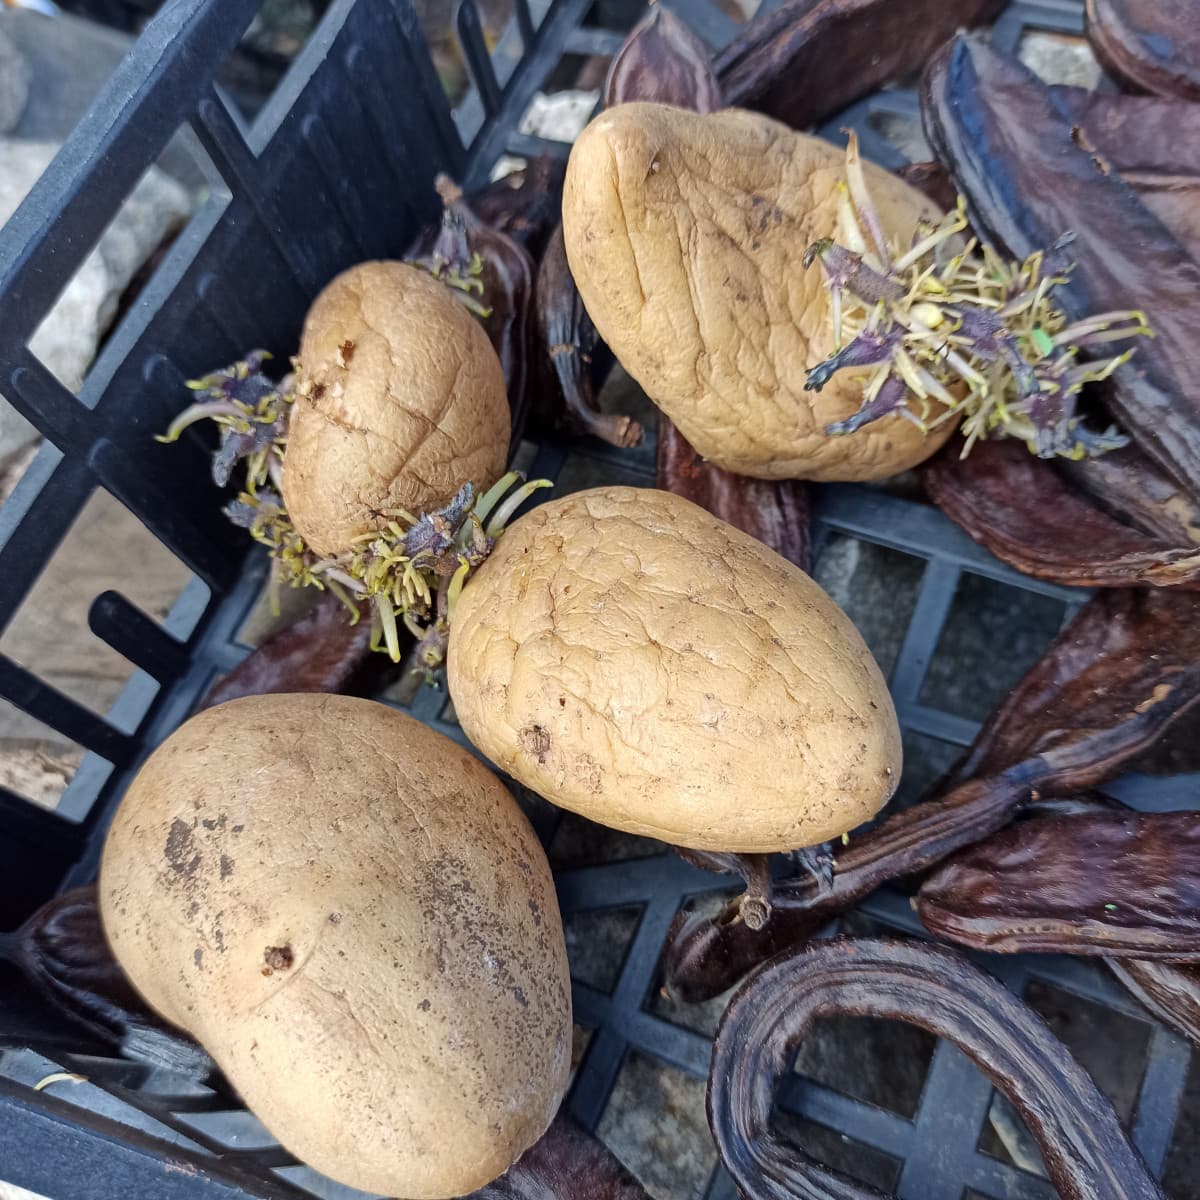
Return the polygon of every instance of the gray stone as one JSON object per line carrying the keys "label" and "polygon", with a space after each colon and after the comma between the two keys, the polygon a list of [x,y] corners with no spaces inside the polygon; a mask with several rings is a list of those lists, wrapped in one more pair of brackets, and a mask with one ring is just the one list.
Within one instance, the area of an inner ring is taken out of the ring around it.
{"label": "gray stone", "polygon": [[[141,265],[189,212],[189,198],[183,187],[155,167],[146,173],[94,249],[86,258],[31,340],[30,349],[66,387],[77,392],[102,338],[116,311],[120,295]],[[8,220],[58,151],[57,143],[0,139],[0,223]],[[0,469],[37,438],[36,430],[6,403],[0,406]]]}
{"label": "gray stone", "polygon": [[0,31],[0,134],[8,133],[16,126],[26,107],[29,92],[30,68],[25,58],[9,38]]}

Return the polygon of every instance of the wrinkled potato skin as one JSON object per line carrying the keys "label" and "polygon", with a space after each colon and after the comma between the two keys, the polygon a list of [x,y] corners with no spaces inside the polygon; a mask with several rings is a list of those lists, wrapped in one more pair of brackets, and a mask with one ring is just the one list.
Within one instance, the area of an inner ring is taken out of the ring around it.
{"label": "wrinkled potato skin", "polygon": [[353,538],[387,523],[383,510],[404,509],[416,514],[446,503],[467,480],[486,489],[503,473],[507,461],[510,419],[502,367],[482,327],[445,286],[421,270],[398,262],[367,262],[336,277],[317,297],[306,318],[299,355],[298,396],[293,408],[283,466],[282,493],[287,510],[298,531],[319,555],[346,551]]}
{"label": "wrinkled potato skin", "polygon": [[[120,963],[150,1005],[203,1043],[258,1118],[299,1158],[343,1183],[387,1195],[418,1198],[460,1196],[498,1176],[545,1131],[566,1087],[572,1035],[569,975],[554,887],[542,848],[509,793],[477,760],[437,733],[379,703],[310,693],[240,699],[203,712],[182,726],[146,761],[118,810],[104,849],[99,890],[106,933]],[[291,966],[269,951],[288,948]]]}
{"label": "wrinkled potato skin", "polygon": [[[704,115],[642,102],[615,107],[596,118],[575,142],[564,188],[563,225],[569,263],[588,313],[619,360],[703,457],[732,472],[758,477],[849,481],[883,478],[915,465],[934,452],[954,431],[949,421],[927,435],[895,414],[849,435],[828,437],[824,427],[853,413],[861,405],[864,372],[841,371],[819,392],[804,392],[805,372],[833,352],[834,333],[820,266],[803,269],[806,247],[836,231],[836,184],[845,178],[845,152],[757,114],[736,110]],[[919,218],[940,215],[914,188],[869,163],[864,168],[887,233],[910,237]]]}
{"label": "wrinkled potato skin", "polygon": [[889,799],[900,776],[901,748],[894,710],[880,671],[850,620],[808,576],[755,540],[675,495],[655,490],[615,487],[587,491],[540,506],[511,526],[461,595],[449,639],[448,682],[458,719],[473,743],[501,768],[551,801],[606,825],[697,849],[763,853],[809,845],[839,835],[871,817]]}

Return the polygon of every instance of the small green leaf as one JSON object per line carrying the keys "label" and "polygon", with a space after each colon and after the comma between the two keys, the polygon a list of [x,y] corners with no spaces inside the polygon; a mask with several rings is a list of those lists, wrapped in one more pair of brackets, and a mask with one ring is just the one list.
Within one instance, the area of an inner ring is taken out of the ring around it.
{"label": "small green leaf", "polygon": [[1041,327],[1035,326],[1031,331],[1030,335],[1035,347],[1042,356],[1049,356],[1053,350],[1054,346],[1053,340]]}

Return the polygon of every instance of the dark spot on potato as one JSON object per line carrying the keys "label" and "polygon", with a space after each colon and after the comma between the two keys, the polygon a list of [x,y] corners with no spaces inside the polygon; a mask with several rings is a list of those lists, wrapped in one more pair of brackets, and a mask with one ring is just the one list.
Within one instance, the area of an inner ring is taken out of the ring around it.
{"label": "dark spot on potato", "polygon": [[209,818],[203,819],[201,823],[206,830],[213,831],[219,828],[224,828],[227,822],[227,818],[225,814],[221,814],[219,818]]}
{"label": "dark spot on potato", "polygon": [[329,914],[328,920],[332,924],[339,924],[342,919],[342,914],[339,912],[334,912]]}
{"label": "dark spot on potato", "polygon": [[534,724],[523,729],[520,735],[521,741],[527,753],[536,757],[539,765],[544,765],[547,755],[551,748],[551,740],[549,732],[539,725]]}
{"label": "dark spot on potato", "polygon": [[203,952],[202,948],[198,947],[194,949],[193,958],[196,967],[199,968],[202,966]]}
{"label": "dark spot on potato", "polygon": [[535,925],[540,927],[542,922],[540,906],[534,899],[530,898],[528,902],[529,909],[533,917]]}
{"label": "dark spot on potato", "polygon": [[314,402],[320,400],[324,395],[326,391],[326,385],[322,383],[315,383],[311,392],[311,398]]}
{"label": "dark spot on potato", "polygon": [[356,348],[356,343],[348,338],[339,345],[339,352],[345,366],[349,366],[353,358]]}
{"label": "dark spot on potato", "polygon": [[268,968],[272,970],[289,970],[294,964],[294,955],[290,945],[268,947],[264,953],[264,960]]}
{"label": "dark spot on potato", "polygon": [[566,707],[566,697],[559,697],[559,703],[560,707]]}
{"label": "dark spot on potato", "polygon": [[220,876],[222,880],[232,874],[234,867],[234,860],[228,855],[222,854],[220,857]]}
{"label": "dark spot on potato", "polygon": [[427,997],[419,1003],[418,1008],[422,1011],[428,1011],[431,1006],[431,1002]]}
{"label": "dark spot on potato", "polygon": [[195,853],[191,826],[177,817],[172,824],[165,845],[165,857],[172,870],[179,874],[189,878],[194,875],[202,860],[200,854]]}

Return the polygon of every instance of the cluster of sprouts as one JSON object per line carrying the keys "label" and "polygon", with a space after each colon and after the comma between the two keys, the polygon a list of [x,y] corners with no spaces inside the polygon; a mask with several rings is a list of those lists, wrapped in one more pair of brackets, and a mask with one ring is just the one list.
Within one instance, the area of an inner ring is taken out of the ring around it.
{"label": "cluster of sprouts", "polygon": [[214,481],[226,485],[237,462],[245,463],[245,482],[239,495],[224,510],[230,520],[267,548],[271,559],[272,602],[277,612],[280,587],[312,587],[332,593],[347,606],[353,622],[361,618],[363,605],[370,606],[373,649],[386,651],[396,663],[401,659],[400,624],[416,639],[416,666],[431,680],[442,666],[455,604],[468,574],[486,558],[514,512],[536,489],[551,486],[548,480],[525,481],[521,473],[511,471],[480,496],[468,481],[445,507],[415,515],[402,509],[384,511],[385,526],[358,536],[343,553],[321,557],[309,548],[289,517],[279,490],[288,416],[296,395],[293,375],[276,384],[261,373],[268,354],[257,350],[245,359],[187,385],[203,397],[180,414],[159,441],[176,441],[188,427],[202,420],[213,420],[222,431],[213,463]]}
{"label": "cluster of sprouts", "polygon": [[965,456],[978,438],[1014,437],[1039,456],[1079,459],[1128,444],[1115,427],[1096,432],[1083,424],[1076,406],[1083,385],[1107,378],[1133,355],[1133,350],[1080,362],[1080,352],[1152,333],[1141,311],[1110,312],[1072,323],[1054,304],[1054,293],[1072,267],[1066,252],[1071,235],[1017,263],[1005,261],[990,247],[969,236],[964,200],[935,224],[923,223],[907,247],[888,239],[866,183],[855,135],[849,134],[846,181],[839,185],[837,237],[815,242],[806,252],[804,266],[821,263],[831,303],[835,342],[832,356],[809,371],[805,389],[819,391],[839,369],[873,369],[865,381],[862,406],[852,415],[827,427],[829,435],[848,434],[894,412],[926,431],[961,417]]}

